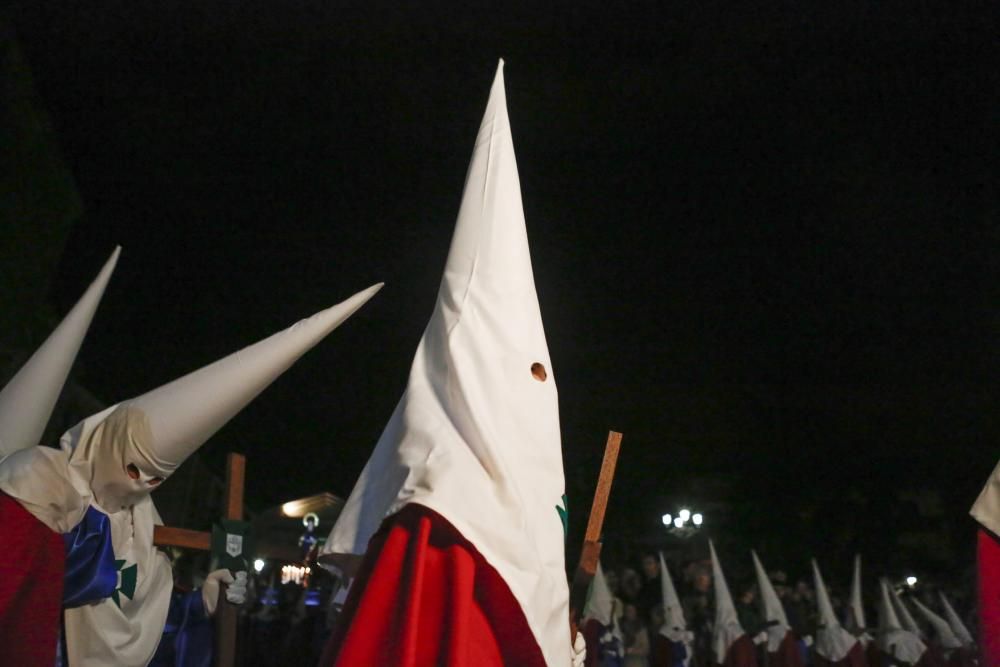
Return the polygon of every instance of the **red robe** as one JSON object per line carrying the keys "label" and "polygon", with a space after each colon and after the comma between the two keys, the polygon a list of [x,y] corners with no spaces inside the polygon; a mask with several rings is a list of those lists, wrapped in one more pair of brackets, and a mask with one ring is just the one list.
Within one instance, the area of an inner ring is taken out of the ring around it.
{"label": "red robe", "polygon": [[743,634],[729,646],[722,667],[757,667],[756,647],[749,635]]}
{"label": "red robe", "polygon": [[980,528],[978,538],[978,552],[977,556],[979,573],[978,592],[980,623],[980,646],[982,657],[981,665],[988,666],[1000,665],[1000,538],[984,528]]}
{"label": "red robe", "polygon": [[[427,508],[411,503],[386,520],[371,541],[342,613],[320,660],[321,667],[342,667],[360,665],[396,667],[475,665],[485,667],[508,665],[545,667],[542,653],[517,602],[501,576],[459,532],[441,516]],[[567,641],[571,640],[567,618]]]}
{"label": "red robe", "polygon": [[804,667],[801,650],[800,652],[798,639],[794,632],[788,631],[779,646],[777,652],[768,652],[768,665],[771,667]]}
{"label": "red robe", "polygon": [[0,664],[22,667],[53,667],[59,638],[65,560],[65,549],[62,537],[43,524],[11,497],[0,491],[0,540],[4,553],[0,561]]}
{"label": "red robe", "polygon": [[815,667],[870,667],[864,647],[858,641],[851,649],[848,653],[842,660],[835,662],[830,661],[817,654],[814,654],[814,663]]}

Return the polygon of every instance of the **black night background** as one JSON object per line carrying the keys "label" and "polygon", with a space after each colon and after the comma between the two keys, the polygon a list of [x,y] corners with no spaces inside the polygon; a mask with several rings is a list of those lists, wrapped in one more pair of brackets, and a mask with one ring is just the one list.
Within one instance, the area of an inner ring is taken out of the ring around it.
{"label": "black night background", "polygon": [[817,555],[833,579],[846,580],[850,554],[862,551],[874,569],[960,577],[972,567],[973,523],[966,513],[997,459],[999,423],[997,114],[997,3],[978,2],[799,3],[675,2],[610,10],[434,7],[308,2],[16,2],[2,16],[3,342],[11,372],[74,302],[117,242],[123,255],[75,368],[73,379],[105,404],[134,396],[234,351],[381,280],[387,286],[372,302],[298,363],[202,449],[203,460],[219,471],[230,449],[248,454],[248,503],[259,509],[322,490],[346,497],[401,394],[414,351],[434,302],[473,143],[497,61],[502,56],[538,293],[559,389],[572,542],[581,536],[608,428],[625,432],[620,465],[607,518],[607,541],[649,545],[665,538],[659,516],[685,502],[706,507],[706,531],[721,543],[799,572]]}

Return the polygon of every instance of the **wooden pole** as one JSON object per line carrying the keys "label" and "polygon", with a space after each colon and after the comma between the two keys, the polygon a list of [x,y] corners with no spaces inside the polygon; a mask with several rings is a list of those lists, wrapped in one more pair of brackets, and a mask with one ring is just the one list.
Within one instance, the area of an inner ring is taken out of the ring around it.
{"label": "wooden pole", "polygon": [[[226,586],[222,585],[220,589],[216,613],[215,652],[215,666],[220,667],[234,667],[236,660],[236,654],[239,606],[228,602],[225,595]],[[224,519],[243,520],[243,493],[246,459],[242,454],[230,453],[227,461],[226,494],[224,509]]]}
{"label": "wooden pole", "polygon": [[582,613],[590,583],[595,574],[601,550],[600,538],[622,438],[622,434],[611,430],[607,439],[605,452],[589,518],[579,562],[575,571],[570,591],[570,617],[571,643],[575,638],[578,621]]}

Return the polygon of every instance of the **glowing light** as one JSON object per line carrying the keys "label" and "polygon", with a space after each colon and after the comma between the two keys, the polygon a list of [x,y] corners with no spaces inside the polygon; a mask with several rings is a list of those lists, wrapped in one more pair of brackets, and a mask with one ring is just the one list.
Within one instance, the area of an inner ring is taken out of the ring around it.
{"label": "glowing light", "polygon": [[915,586],[917,582],[917,577],[911,575],[906,577],[906,584],[911,587]]}
{"label": "glowing light", "polygon": [[266,564],[265,560],[260,558],[254,559],[253,567],[256,573],[260,573],[264,568]]}
{"label": "glowing light", "polygon": [[663,525],[668,526],[672,523],[673,519],[672,515],[668,513],[669,514],[664,514],[662,517],[662,521]]}
{"label": "glowing light", "polygon": [[674,519],[673,523],[674,527],[679,528],[683,527],[684,521],[679,517],[678,517]]}
{"label": "glowing light", "polygon": [[680,519],[681,517],[682,522],[686,522],[690,519],[691,515],[690,511],[687,509],[681,509],[679,513]]}
{"label": "glowing light", "polygon": [[701,513],[696,513],[692,515],[692,521],[695,526],[700,526],[703,522],[703,517]]}
{"label": "glowing light", "polygon": [[309,567],[305,567],[293,565],[286,565],[282,567],[281,574],[281,583],[286,584],[293,581],[296,584],[302,584],[303,580],[311,573],[311,569]]}

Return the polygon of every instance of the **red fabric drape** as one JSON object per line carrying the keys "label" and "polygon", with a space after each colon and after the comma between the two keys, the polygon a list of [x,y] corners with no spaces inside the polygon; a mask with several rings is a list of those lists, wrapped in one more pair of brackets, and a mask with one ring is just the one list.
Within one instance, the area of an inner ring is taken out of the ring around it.
{"label": "red fabric drape", "polygon": [[814,655],[814,663],[815,667],[870,667],[867,658],[866,651],[859,641],[852,648],[844,659],[836,662],[832,662],[815,653]]}
{"label": "red fabric drape", "polygon": [[985,529],[980,528],[978,538],[978,552],[977,556],[979,573],[978,592],[980,623],[980,645],[983,665],[994,666],[1000,665],[1000,539]]}
{"label": "red fabric drape", "polygon": [[14,499],[0,491],[0,546],[4,550],[0,562],[0,664],[22,667],[51,667],[55,663],[56,651],[60,628],[60,617],[65,559],[65,551],[62,538],[30,514]]}
{"label": "red fabric drape", "polygon": [[584,637],[586,645],[586,655],[584,665],[586,667],[598,667],[600,664],[600,638],[604,632],[604,625],[593,619],[589,619],[585,621],[580,629]]}
{"label": "red fabric drape", "polygon": [[769,667],[804,667],[804,664],[797,637],[793,632],[789,630],[779,646],[777,651],[768,654],[768,663]]}
{"label": "red fabric drape", "polygon": [[744,634],[731,644],[726,654],[724,662],[722,664],[723,667],[757,667],[756,648],[749,636]]}
{"label": "red fabric drape", "polygon": [[[517,602],[499,574],[453,526],[432,510],[412,503],[385,521],[370,543],[338,623],[324,652],[320,667],[375,665],[387,667],[514,665],[528,667],[544,667],[542,653]],[[566,640],[570,641],[568,618]]]}

